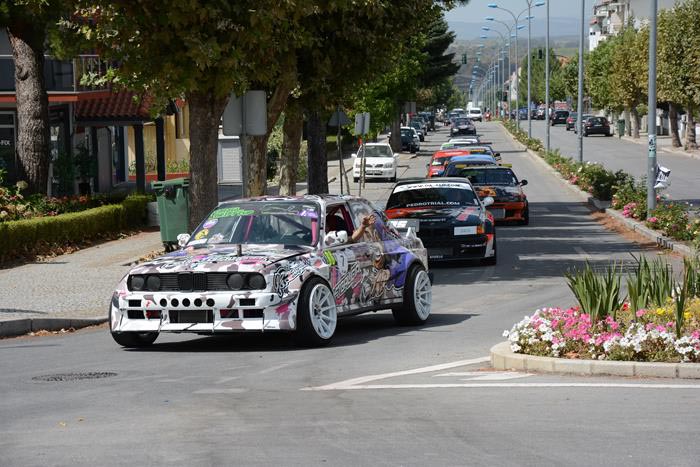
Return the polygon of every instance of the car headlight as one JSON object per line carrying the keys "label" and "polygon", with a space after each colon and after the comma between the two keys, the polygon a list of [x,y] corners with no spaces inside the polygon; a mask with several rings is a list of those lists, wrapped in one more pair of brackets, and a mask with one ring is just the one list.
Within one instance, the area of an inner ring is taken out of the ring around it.
{"label": "car headlight", "polygon": [[147,290],[152,291],[156,291],[160,290],[161,282],[160,278],[156,275],[149,275],[146,280],[146,286]]}
{"label": "car headlight", "polygon": [[139,291],[143,290],[146,283],[146,279],[144,276],[140,275],[132,275],[134,276],[130,276],[130,289],[133,290]]}
{"label": "car headlight", "polygon": [[393,163],[392,162],[388,162],[384,163],[384,165],[385,168],[389,168],[393,167]]}
{"label": "car headlight", "polygon": [[227,280],[227,284],[230,289],[234,290],[238,290],[242,289],[245,283],[245,277],[241,273],[235,273],[228,276]]}
{"label": "car headlight", "polygon": [[266,282],[264,278],[261,274],[252,274],[248,276],[248,288],[256,290],[265,289],[266,285]]}

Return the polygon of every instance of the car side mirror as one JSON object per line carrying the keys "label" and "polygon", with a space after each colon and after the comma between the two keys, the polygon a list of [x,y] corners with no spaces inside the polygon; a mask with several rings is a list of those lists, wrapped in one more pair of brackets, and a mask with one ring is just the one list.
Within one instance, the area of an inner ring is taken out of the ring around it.
{"label": "car side mirror", "polygon": [[520,185],[523,186],[527,185],[528,183],[529,182],[525,179],[524,179],[520,181]]}
{"label": "car side mirror", "polygon": [[348,242],[348,233],[345,231],[331,231],[326,234],[324,238],[324,247],[332,247],[344,244]]}
{"label": "car side mirror", "polygon": [[190,234],[186,233],[181,233],[176,237],[178,245],[180,248],[184,248],[186,246],[190,239]]}
{"label": "car side mirror", "polygon": [[482,201],[484,207],[490,206],[490,205],[494,204],[494,200],[493,197],[489,196],[486,196]]}

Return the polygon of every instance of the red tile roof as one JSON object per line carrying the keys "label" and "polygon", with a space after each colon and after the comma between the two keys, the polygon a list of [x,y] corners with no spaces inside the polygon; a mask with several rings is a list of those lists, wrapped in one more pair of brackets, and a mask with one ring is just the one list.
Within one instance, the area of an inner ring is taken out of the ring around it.
{"label": "red tile roof", "polygon": [[103,120],[112,119],[116,120],[125,119],[137,119],[150,120],[150,118],[148,110],[152,101],[151,97],[143,93],[137,93],[129,91],[116,91],[111,93],[108,97],[76,102],[75,118],[79,120],[85,120],[98,119]]}

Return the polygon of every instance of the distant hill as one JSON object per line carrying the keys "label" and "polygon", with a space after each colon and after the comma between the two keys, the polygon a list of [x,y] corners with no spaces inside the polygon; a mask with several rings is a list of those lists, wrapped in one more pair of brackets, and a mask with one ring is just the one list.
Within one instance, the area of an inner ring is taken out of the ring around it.
{"label": "distant hill", "polygon": [[[482,33],[481,27],[494,25],[500,32],[505,33],[505,26],[487,21],[475,22],[448,21],[450,29],[455,32],[457,39],[468,40],[478,39]],[[579,33],[580,21],[576,18],[560,18],[550,18],[550,37],[568,36]],[[546,27],[544,18],[537,18],[532,21],[532,37],[544,37]],[[519,30],[519,37],[527,37],[527,30]],[[588,23],[586,23],[585,32],[585,38],[587,42],[588,30]],[[489,37],[498,35],[490,32]]]}

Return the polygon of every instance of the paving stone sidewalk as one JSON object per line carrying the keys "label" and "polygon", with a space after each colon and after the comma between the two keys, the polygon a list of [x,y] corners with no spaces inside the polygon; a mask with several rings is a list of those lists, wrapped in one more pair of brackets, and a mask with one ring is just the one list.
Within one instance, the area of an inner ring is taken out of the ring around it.
{"label": "paving stone sidewalk", "polygon": [[145,255],[162,249],[160,233],[156,232],[143,232],[124,239],[110,241],[69,254],[62,255],[44,262],[34,262],[12,268],[0,270],[0,321],[5,321],[29,318],[106,318],[109,299],[115,286],[129,269],[129,265]]}

